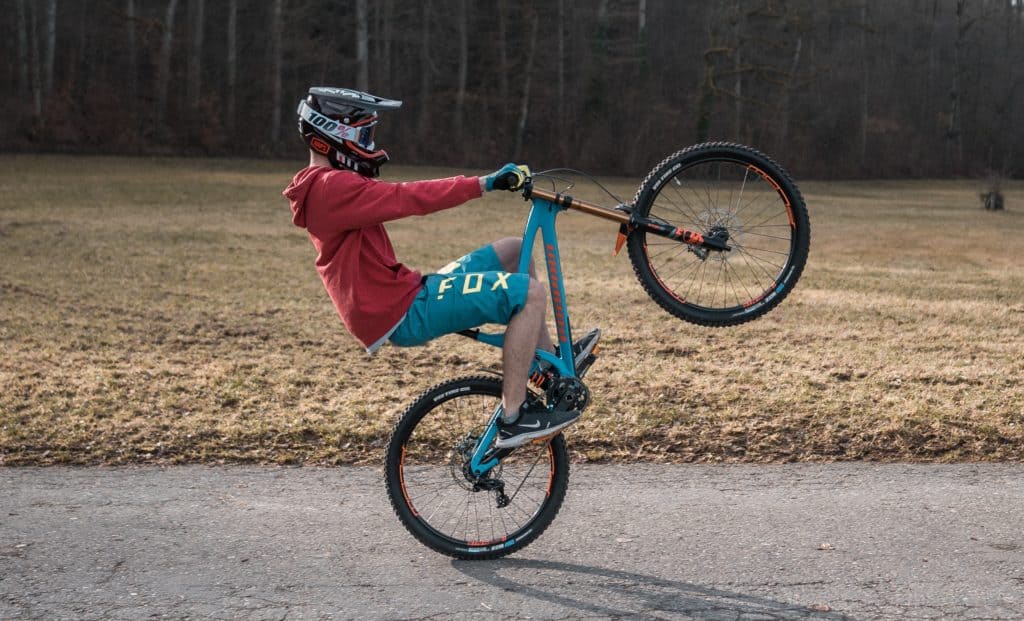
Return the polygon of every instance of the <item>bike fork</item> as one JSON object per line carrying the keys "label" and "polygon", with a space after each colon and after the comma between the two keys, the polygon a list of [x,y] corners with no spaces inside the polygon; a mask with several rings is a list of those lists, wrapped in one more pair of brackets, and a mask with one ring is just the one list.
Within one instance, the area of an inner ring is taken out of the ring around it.
{"label": "bike fork", "polygon": [[475,477],[481,477],[485,475],[501,461],[506,456],[514,449],[500,449],[491,447],[497,434],[497,427],[499,419],[503,412],[503,407],[499,406],[491,417],[469,460],[468,467],[468,473]]}

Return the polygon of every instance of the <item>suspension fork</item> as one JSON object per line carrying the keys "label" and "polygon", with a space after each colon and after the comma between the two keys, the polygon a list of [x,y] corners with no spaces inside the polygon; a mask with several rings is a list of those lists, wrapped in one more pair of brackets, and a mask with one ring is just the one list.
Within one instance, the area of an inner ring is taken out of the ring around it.
{"label": "suspension fork", "polygon": [[648,218],[634,214],[628,206],[622,204],[616,209],[611,209],[583,201],[564,194],[551,192],[530,187],[529,196],[566,209],[574,209],[601,218],[620,223],[620,240],[616,246],[616,254],[621,247],[625,235],[634,230],[640,230],[700,248],[721,251],[728,251],[732,249],[724,238],[706,236],[698,232],[673,226],[655,219]]}

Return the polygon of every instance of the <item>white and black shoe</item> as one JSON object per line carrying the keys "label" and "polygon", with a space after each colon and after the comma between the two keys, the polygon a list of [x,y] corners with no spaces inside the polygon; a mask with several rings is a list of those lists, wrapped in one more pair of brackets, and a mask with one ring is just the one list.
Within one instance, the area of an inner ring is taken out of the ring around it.
{"label": "white and black shoe", "polygon": [[506,423],[503,419],[499,419],[497,438],[495,442],[495,448],[515,448],[531,441],[548,438],[557,434],[563,429],[576,422],[581,416],[580,411],[549,411],[539,404],[524,404],[520,409],[518,416],[512,423]]}

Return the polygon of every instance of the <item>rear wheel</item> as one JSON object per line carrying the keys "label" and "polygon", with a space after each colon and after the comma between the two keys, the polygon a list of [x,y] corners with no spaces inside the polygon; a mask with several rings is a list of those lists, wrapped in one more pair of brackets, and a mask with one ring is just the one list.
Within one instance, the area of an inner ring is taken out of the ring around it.
{"label": "rear wheel", "polygon": [[501,403],[501,379],[496,377],[477,376],[461,378],[436,385],[425,392],[403,413],[392,434],[386,458],[386,485],[393,508],[406,529],[420,541],[437,552],[458,558],[483,559],[500,557],[523,548],[540,535],[553,520],[562,503],[568,484],[569,458],[565,440],[561,434],[540,444],[527,444],[516,449],[483,477],[472,477],[465,466],[492,415]]}
{"label": "rear wheel", "polygon": [[639,230],[631,231],[627,243],[634,270],[646,292],[667,311],[685,321],[713,327],[735,325],[760,317],[781,302],[798,281],[809,253],[810,227],[806,207],[796,185],[779,165],[755,149],[730,143],[706,143],[674,153],[651,171],[639,188],[633,204],[634,214],[725,241],[731,250],[721,251],[697,247]]}

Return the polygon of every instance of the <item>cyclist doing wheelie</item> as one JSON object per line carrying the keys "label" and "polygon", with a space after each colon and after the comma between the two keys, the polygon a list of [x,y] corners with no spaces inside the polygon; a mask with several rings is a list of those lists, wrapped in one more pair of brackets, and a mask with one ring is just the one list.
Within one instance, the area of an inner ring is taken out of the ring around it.
{"label": "cyclist doing wheelie", "polygon": [[[578,410],[560,410],[526,398],[528,377],[536,349],[555,350],[545,325],[546,291],[531,263],[529,274],[515,273],[521,246],[520,238],[503,238],[463,256],[434,273],[422,274],[399,263],[383,223],[455,207],[481,196],[486,191],[509,189],[508,173],[518,170],[511,163],[489,175],[394,183],[377,180],[380,167],[390,159],[385,150],[376,148],[374,138],[379,111],[396,110],[403,103],[344,88],[313,87],[298,105],[298,128],[310,151],[310,165],[298,172],[283,194],[290,202],[295,225],[306,229],[318,254],[315,264],[329,296],[348,331],[371,353],[388,341],[399,346],[416,346],[443,335],[490,323],[507,324],[502,353],[503,378],[502,393],[503,411],[495,446],[507,449],[556,434],[580,418]],[[588,349],[593,343],[577,342],[573,349]],[[596,332],[581,340],[596,340]]]}

